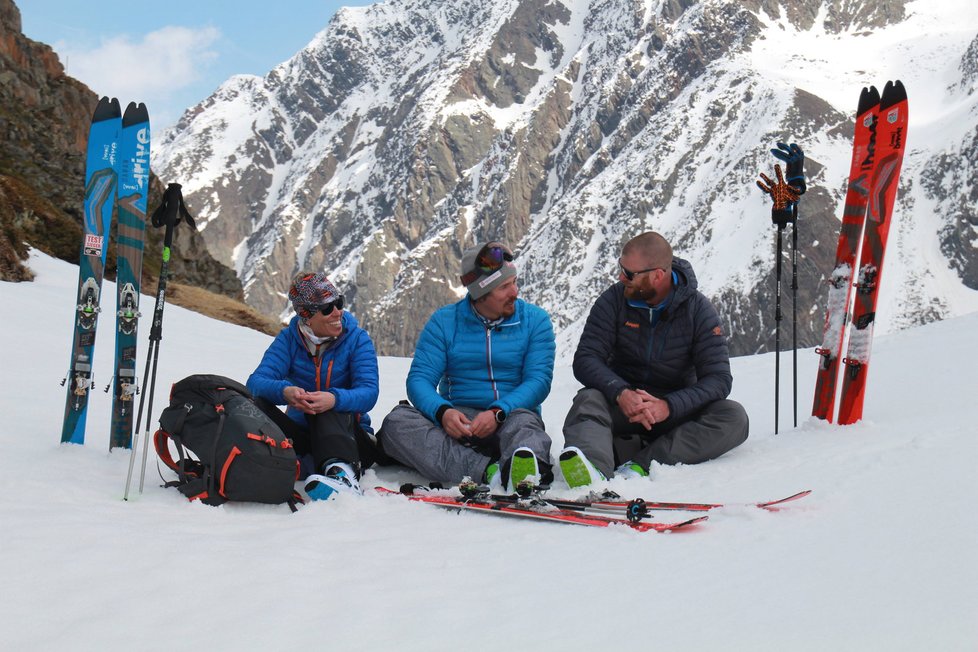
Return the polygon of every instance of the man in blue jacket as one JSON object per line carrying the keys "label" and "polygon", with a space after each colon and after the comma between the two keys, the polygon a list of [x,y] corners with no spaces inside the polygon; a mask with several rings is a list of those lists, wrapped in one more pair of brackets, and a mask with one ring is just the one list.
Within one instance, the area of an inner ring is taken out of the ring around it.
{"label": "man in blue jacket", "polygon": [[694,464],[715,458],[744,442],[748,433],[748,417],[741,404],[727,399],[732,383],[726,339],[715,306],[697,290],[697,282],[689,262],[673,256],[671,245],[658,233],[646,232],[627,242],[619,259],[619,280],[599,297],[588,316],[573,362],[575,377],[585,386],[575,398],[564,425],[565,448],[558,459],[566,482],[572,487],[611,477],[648,476],[652,462]]}
{"label": "man in blue jacket", "polygon": [[[297,455],[312,457],[314,473],[308,476],[305,488],[310,497],[317,500],[329,498],[335,491],[360,492],[358,481],[362,467],[369,465],[373,447],[368,411],[375,406],[379,391],[377,358],[372,340],[350,313],[344,310],[344,298],[324,273],[302,273],[294,278],[288,294],[296,315],[273,341],[246,383],[259,406],[293,440]],[[288,404],[285,415],[275,406]]]}
{"label": "man in blue jacket", "polygon": [[517,275],[511,251],[500,242],[487,242],[468,249],[463,254],[460,281],[469,293],[461,301],[440,308],[431,316],[420,335],[407,381],[407,394],[413,406],[399,405],[386,418],[379,435],[384,453],[437,482],[456,483],[466,477],[514,489],[518,484],[547,482],[551,479],[550,440],[540,415],[542,403],[550,392],[555,354],[554,332],[547,312],[518,298]]}

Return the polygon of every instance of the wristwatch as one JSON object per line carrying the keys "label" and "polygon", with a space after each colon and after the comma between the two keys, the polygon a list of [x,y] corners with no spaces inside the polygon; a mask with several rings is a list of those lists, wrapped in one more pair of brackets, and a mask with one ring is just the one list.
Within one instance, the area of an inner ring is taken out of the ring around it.
{"label": "wristwatch", "polygon": [[493,413],[494,411],[495,421],[499,424],[504,423],[507,417],[507,413],[500,408],[492,408]]}

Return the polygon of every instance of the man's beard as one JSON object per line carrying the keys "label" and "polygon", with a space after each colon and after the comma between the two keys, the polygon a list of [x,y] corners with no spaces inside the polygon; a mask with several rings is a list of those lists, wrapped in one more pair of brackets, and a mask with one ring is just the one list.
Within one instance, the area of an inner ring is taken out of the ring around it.
{"label": "man's beard", "polygon": [[651,304],[659,294],[654,287],[650,287],[643,289],[634,286],[625,288],[625,295],[627,299],[644,301]]}

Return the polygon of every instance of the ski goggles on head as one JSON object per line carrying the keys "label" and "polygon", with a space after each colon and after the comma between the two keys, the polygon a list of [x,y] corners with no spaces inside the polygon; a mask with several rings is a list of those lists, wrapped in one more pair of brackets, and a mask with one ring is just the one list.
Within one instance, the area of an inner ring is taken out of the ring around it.
{"label": "ski goggles on head", "polygon": [[512,262],[514,258],[512,253],[504,244],[497,242],[489,242],[482,248],[476,256],[473,269],[467,272],[460,277],[462,285],[467,286],[484,274],[490,274],[502,268],[505,262]]}
{"label": "ski goggles on head", "polygon": [[304,306],[303,310],[309,318],[318,312],[324,316],[328,316],[336,309],[342,310],[344,306],[344,295],[339,295],[334,301],[319,305]]}
{"label": "ski goggles on head", "polygon": [[619,271],[628,281],[633,281],[636,275],[654,271],[661,268],[656,267],[633,271],[629,270],[622,265],[620,257],[617,263]]}

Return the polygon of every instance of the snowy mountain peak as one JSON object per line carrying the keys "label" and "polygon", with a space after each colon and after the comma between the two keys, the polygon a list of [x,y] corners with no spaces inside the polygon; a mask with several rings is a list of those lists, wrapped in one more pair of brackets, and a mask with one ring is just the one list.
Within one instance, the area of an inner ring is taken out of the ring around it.
{"label": "snowy mountain peak", "polygon": [[358,316],[385,353],[409,353],[429,312],[457,296],[460,251],[476,240],[501,237],[517,249],[524,297],[547,308],[554,318],[562,358],[572,352],[589,305],[610,282],[619,246],[633,234],[650,228],[666,234],[679,254],[693,262],[704,291],[714,299],[728,323],[734,352],[763,351],[774,342],[774,249],[769,207],[753,182],[776,162],[767,152],[780,139],[803,145],[810,190],[800,206],[798,311],[800,344],[819,343],[845,188],[855,103],[861,87],[900,77],[911,95],[911,126],[878,322],[883,331],[978,309],[972,178],[976,147],[975,50],[978,9],[967,2],[742,2],[730,0],[604,1],[511,0],[506,2],[392,0],[367,7],[342,10],[308,46],[263,78],[236,77],[187,113],[156,149],[154,165],[164,179],[181,181],[213,254],[239,271],[250,303],[271,314],[283,313],[288,280],[301,268],[323,268],[344,287]]}

